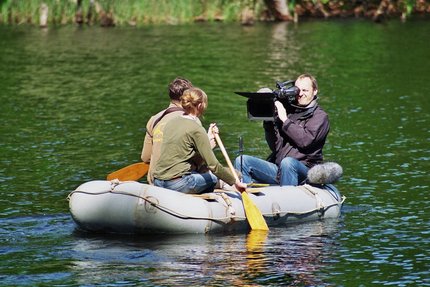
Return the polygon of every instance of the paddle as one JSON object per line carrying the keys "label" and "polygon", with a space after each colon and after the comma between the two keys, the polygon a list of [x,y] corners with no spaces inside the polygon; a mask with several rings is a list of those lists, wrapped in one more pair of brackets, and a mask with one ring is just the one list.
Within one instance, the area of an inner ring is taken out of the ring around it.
{"label": "paddle", "polygon": [[[246,216],[249,224],[252,230],[269,230],[266,222],[263,216],[258,208],[251,199],[246,191],[241,193],[242,197],[242,200]],[[239,181],[239,179],[235,169],[234,168],[227,153],[223,144],[218,134],[214,133],[216,141],[222,152],[228,165],[236,180]]]}
{"label": "paddle", "polygon": [[110,180],[117,179],[121,181],[135,181],[147,174],[149,167],[149,163],[140,162],[139,163],[135,163],[125,167],[121,169],[111,173],[107,176],[107,180]]}

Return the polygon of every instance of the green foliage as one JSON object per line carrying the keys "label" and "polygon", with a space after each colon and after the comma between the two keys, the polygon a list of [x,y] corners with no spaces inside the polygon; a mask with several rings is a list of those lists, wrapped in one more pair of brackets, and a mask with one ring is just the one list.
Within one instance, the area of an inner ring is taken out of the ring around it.
{"label": "green foliage", "polygon": [[405,10],[407,15],[411,15],[412,12],[415,5],[415,1],[413,0],[404,0]]}
{"label": "green foliage", "polygon": [[[255,19],[259,19],[262,12],[267,10],[266,3],[271,1],[257,0],[152,0],[123,0],[119,1],[109,0],[82,0],[81,10],[84,18],[92,10],[92,22],[98,22],[101,16],[100,9],[110,15],[116,25],[141,25],[157,23],[180,24],[193,22],[197,20],[204,21],[213,21],[217,20],[228,21],[239,21],[245,8],[253,11]],[[14,24],[38,24],[40,16],[40,7],[43,2],[48,6],[48,24],[63,24],[74,23],[78,0],[0,0],[0,22]],[[352,11],[357,5],[361,5],[361,1],[319,0],[288,0],[288,7],[292,12],[295,6],[299,5],[307,9],[310,5],[316,7],[321,3],[329,10],[330,4],[337,4],[338,9],[347,9]],[[391,4],[397,9],[397,13],[404,13],[408,16],[414,13],[418,1],[412,0],[391,0]],[[366,7],[375,9],[382,0],[366,0]],[[96,4],[91,6],[91,2]]]}

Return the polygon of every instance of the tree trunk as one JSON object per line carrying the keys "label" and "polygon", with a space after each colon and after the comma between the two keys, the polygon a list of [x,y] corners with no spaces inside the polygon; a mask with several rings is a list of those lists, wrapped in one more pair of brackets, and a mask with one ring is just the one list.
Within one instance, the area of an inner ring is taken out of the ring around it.
{"label": "tree trunk", "polygon": [[375,12],[372,18],[374,22],[381,22],[383,19],[389,6],[390,2],[389,0],[381,0],[380,4],[379,4],[378,8]]}
{"label": "tree trunk", "polygon": [[328,18],[330,15],[330,13],[326,11],[322,3],[321,4],[321,0],[317,0],[317,3],[315,5],[317,10],[318,10],[323,14],[324,18]]}
{"label": "tree trunk", "polygon": [[94,0],[90,0],[89,5],[88,11],[86,17],[86,21],[88,25],[91,25],[93,20],[94,8]]}
{"label": "tree trunk", "polygon": [[39,12],[40,14],[39,22],[39,26],[43,28],[46,27],[47,27],[48,17],[49,8],[48,7],[46,3],[41,3]]}
{"label": "tree trunk", "polygon": [[82,25],[84,21],[82,9],[82,0],[78,0],[77,3],[77,7],[75,15],[75,23],[79,24],[77,25]]}
{"label": "tree trunk", "polygon": [[246,6],[247,7],[243,8],[240,16],[240,20],[242,25],[253,25],[254,23],[254,13],[252,9],[250,7]]}
{"label": "tree trunk", "polygon": [[115,26],[114,20],[113,18],[113,14],[111,11],[107,12],[106,12],[98,1],[95,1],[95,7],[96,11],[99,15],[99,17],[100,25],[103,27],[110,27]]}
{"label": "tree trunk", "polygon": [[266,6],[267,6],[269,10],[277,21],[292,21],[293,19],[290,12],[288,8],[288,0],[265,0]]}

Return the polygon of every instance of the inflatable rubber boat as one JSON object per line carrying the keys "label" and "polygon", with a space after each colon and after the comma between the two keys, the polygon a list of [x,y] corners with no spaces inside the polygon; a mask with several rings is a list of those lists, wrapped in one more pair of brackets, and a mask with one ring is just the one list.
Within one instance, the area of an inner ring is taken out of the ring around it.
{"label": "inflatable rubber boat", "polygon": [[[68,196],[70,211],[73,219],[81,230],[93,232],[128,233],[144,234],[163,233],[173,234],[186,233],[211,233],[245,231],[250,229],[245,213],[240,193],[233,190],[215,190],[215,192],[198,195],[186,194],[134,181],[104,180],[95,180],[82,184]],[[332,184],[305,184],[298,186],[270,186],[251,188],[249,196],[261,212],[269,227],[278,226],[285,226],[294,222],[300,222],[339,217],[342,205],[345,199]]]}

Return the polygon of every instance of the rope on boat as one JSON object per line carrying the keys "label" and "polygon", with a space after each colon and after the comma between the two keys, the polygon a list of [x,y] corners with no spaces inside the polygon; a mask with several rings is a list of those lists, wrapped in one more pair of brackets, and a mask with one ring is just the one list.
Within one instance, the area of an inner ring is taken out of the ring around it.
{"label": "rope on boat", "polygon": [[[179,213],[167,207],[161,205],[155,202],[149,197],[145,197],[127,192],[117,191],[114,190],[117,186],[126,182],[127,181],[122,182],[116,179],[111,181],[111,189],[106,191],[96,192],[89,192],[77,190],[73,191],[66,197],[68,201],[74,193],[81,193],[91,195],[98,195],[111,193],[135,197],[141,199],[160,210],[165,212],[173,216],[184,219],[205,220],[209,220],[221,222],[225,224],[233,221],[242,220],[246,220],[246,217],[241,217],[237,216],[230,199],[224,192],[214,193],[221,196],[227,205],[227,213],[230,216],[216,218],[210,217],[199,217],[191,216]],[[342,196],[340,201],[333,195],[329,192],[338,202],[325,206],[318,194],[319,191],[309,185],[299,186],[302,190],[307,191],[314,195],[317,201],[317,208],[306,211],[298,212],[283,212],[280,210],[275,213],[277,214],[269,213],[262,213],[263,216],[270,217],[276,217],[292,215],[299,215],[310,214],[318,211],[321,218],[327,210],[335,206],[341,206],[347,197]],[[217,200],[215,197],[213,200]]]}
{"label": "rope on boat", "polygon": [[220,195],[223,199],[227,205],[227,212],[230,216],[229,217],[232,222],[234,217],[235,217],[236,213],[236,212],[234,208],[233,209],[232,203],[229,197],[224,193],[220,193]]}
{"label": "rope on boat", "polygon": [[324,206],[323,202],[320,197],[319,194],[319,190],[312,186],[307,184],[304,185],[298,187],[303,190],[309,192],[314,196],[317,203],[317,208],[313,209],[313,210],[297,213],[298,215],[303,214],[315,212],[319,212],[319,217],[321,218],[323,217],[325,212],[330,208],[336,206],[341,206],[347,198],[344,196],[341,197],[341,201],[339,201],[339,198],[333,194],[332,194],[331,190],[324,189],[338,202],[327,206]]}
{"label": "rope on boat", "polygon": [[126,192],[110,190],[102,191],[97,193],[75,190],[70,193],[67,198],[69,201],[71,196],[75,193],[80,193],[90,195],[99,195],[112,193],[113,194],[117,194],[135,197],[143,200],[149,204],[173,216],[184,219],[207,220],[217,221],[219,222],[226,223],[230,222],[234,220],[246,220],[246,217],[233,216],[235,217],[229,216],[216,218],[212,217],[199,217],[191,216],[179,213],[167,207],[161,205],[151,200],[151,197],[145,197],[138,195]]}
{"label": "rope on boat", "polygon": [[318,216],[321,218],[323,217],[325,212],[324,205],[318,193],[318,190],[315,189],[308,185],[304,185],[299,187],[300,188],[310,192],[315,198],[317,205]]}

